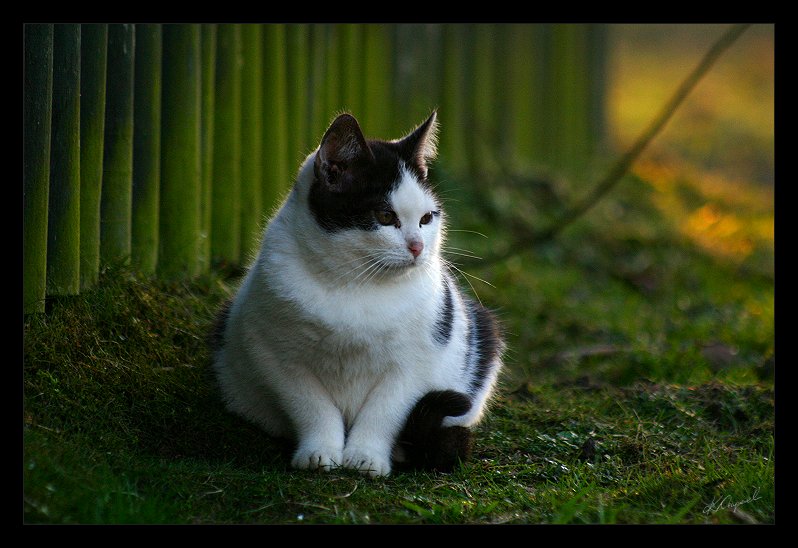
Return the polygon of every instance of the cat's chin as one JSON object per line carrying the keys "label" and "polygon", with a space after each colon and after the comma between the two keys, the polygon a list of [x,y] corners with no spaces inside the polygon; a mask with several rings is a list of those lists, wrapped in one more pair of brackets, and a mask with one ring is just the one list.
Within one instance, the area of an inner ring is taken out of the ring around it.
{"label": "cat's chin", "polygon": [[374,276],[374,280],[378,282],[394,281],[406,278],[422,271],[424,266],[425,261],[418,259],[407,259],[409,260],[386,262],[382,264],[379,275]]}

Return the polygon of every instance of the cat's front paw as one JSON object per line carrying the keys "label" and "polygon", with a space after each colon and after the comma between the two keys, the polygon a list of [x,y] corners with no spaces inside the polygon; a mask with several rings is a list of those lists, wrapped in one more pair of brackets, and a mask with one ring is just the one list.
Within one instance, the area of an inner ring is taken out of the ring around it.
{"label": "cat's front paw", "polygon": [[354,447],[348,447],[344,449],[343,460],[343,467],[357,470],[372,477],[385,476],[389,475],[391,468],[390,454],[384,457],[375,452],[366,448]]}
{"label": "cat's front paw", "polygon": [[310,448],[312,449],[299,448],[295,453],[291,462],[292,467],[300,469],[320,469],[327,471],[340,466],[342,461],[342,455],[341,451],[330,448]]}

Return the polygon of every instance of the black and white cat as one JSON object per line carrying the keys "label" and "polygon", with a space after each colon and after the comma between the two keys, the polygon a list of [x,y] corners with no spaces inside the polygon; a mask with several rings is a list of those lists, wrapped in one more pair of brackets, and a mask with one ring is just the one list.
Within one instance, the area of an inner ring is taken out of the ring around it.
{"label": "black and white cat", "polygon": [[325,133],[318,148],[304,160],[292,190],[265,230],[260,251],[235,296],[219,314],[214,339],[214,368],[228,409],[258,424],[270,435],[291,437],[297,444],[291,463],[295,468],[326,469],[342,466],[375,476],[389,475],[393,462],[445,470],[469,454],[470,428],[480,420],[496,384],[504,346],[494,315],[461,293],[441,256],[445,215],[427,179],[427,163],[436,156],[436,112],[402,140],[366,140],[354,116],[340,114]]}

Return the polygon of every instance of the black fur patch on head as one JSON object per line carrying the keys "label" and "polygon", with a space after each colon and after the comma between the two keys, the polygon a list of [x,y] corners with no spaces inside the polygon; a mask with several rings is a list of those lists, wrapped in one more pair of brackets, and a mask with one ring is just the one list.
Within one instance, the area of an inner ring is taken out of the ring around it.
{"label": "black fur patch on head", "polygon": [[369,145],[373,155],[373,161],[364,160],[351,162],[342,169],[335,168],[337,172],[334,187],[326,178],[330,176],[322,171],[317,173],[308,197],[308,205],[317,222],[321,227],[330,232],[348,228],[359,228],[365,230],[377,230],[380,226],[373,215],[373,211],[387,208],[389,194],[394,191],[399,179],[399,165],[400,159],[396,151],[386,143],[371,141]]}
{"label": "black fur patch on head", "polygon": [[425,183],[427,173],[426,158],[420,151],[425,149],[428,134],[434,130],[434,115],[407,137],[398,141],[365,140],[355,117],[344,113],[335,119],[323,137],[314,161],[314,179],[309,192],[308,205],[318,224],[329,232],[350,228],[376,231],[380,226],[374,217],[374,211],[388,209],[388,197],[399,182],[401,164],[417,177],[420,182]]}
{"label": "black fur patch on head", "polygon": [[443,428],[442,423],[445,416],[461,416],[471,409],[471,400],[464,394],[450,390],[430,392],[421,398],[409,415],[405,426],[399,437],[398,443],[404,451],[405,461],[397,464],[397,468],[414,469],[424,469],[445,472],[451,471],[457,464],[468,459],[471,453],[473,444],[473,434],[469,428],[457,426]]}

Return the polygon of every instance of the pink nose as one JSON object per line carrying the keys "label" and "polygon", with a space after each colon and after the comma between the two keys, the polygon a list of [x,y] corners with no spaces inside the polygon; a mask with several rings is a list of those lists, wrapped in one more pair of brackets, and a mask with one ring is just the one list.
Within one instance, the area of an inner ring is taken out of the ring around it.
{"label": "pink nose", "polygon": [[424,246],[423,242],[419,240],[414,240],[408,243],[408,249],[414,257],[418,257],[422,253]]}

